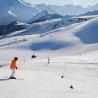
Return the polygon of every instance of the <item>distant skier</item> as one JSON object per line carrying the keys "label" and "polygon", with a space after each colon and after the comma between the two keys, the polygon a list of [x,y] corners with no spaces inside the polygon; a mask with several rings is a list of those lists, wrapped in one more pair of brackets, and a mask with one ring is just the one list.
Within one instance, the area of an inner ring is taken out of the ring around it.
{"label": "distant skier", "polygon": [[73,85],[72,85],[68,88],[73,89],[74,89]]}
{"label": "distant skier", "polygon": [[18,57],[16,57],[11,61],[10,68],[12,71],[12,75],[11,73],[10,79],[16,79],[15,75],[14,77],[15,71],[17,68],[16,61],[17,63]]}
{"label": "distant skier", "polygon": [[37,56],[33,55],[32,55],[31,59],[37,58]]}

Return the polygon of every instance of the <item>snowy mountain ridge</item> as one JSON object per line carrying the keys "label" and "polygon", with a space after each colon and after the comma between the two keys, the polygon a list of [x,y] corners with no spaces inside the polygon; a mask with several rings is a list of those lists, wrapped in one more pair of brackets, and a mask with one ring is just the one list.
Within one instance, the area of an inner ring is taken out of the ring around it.
{"label": "snowy mountain ridge", "polygon": [[[28,22],[28,20],[32,19],[33,16],[37,16],[35,15],[44,11],[46,11],[51,14],[56,14],[54,13],[61,15],[75,15],[84,13],[89,11],[96,10],[97,8],[97,4],[96,6],[95,4],[96,7],[92,7],[94,8],[91,10],[89,6],[89,8],[85,8],[85,9],[80,6],[68,5],[63,6],[47,5],[43,4],[35,5],[31,5],[31,4],[26,2],[23,0],[0,0],[0,12],[2,12],[2,14],[0,14],[0,24],[8,24],[14,21],[27,22]],[[8,22],[4,23],[6,22],[3,23],[2,19],[3,21],[4,19]]]}
{"label": "snowy mountain ridge", "polygon": [[[0,0],[0,11],[3,12],[0,16],[0,21],[1,23],[0,24],[3,24],[2,18],[3,19],[9,18],[7,19],[12,22],[10,19],[10,17],[13,17],[12,20],[17,21],[25,22],[29,19],[34,15],[39,12],[36,8],[36,7],[28,5],[29,4],[23,4],[25,3],[21,0]],[[8,22],[8,20],[6,24],[10,23]]]}
{"label": "snowy mountain ridge", "polygon": [[[56,30],[51,29],[52,26],[57,20],[52,20],[46,21],[46,24],[45,23],[45,22],[40,22],[35,24],[34,28],[33,28],[30,30],[25,31],[21,32],[19,32],[13,36],[9,36],[9,38],[5,38],[5,40],[5,41],[10,42],[6,40],[8,39],[9,41],[10,37],[13,41],[16,37],[17,39],[17,40],[23,37],[23,41],[20,43],[18,45],[16,41],[15,43],[17,44],[11,44],[7,46],[7,42],[6,45],[0,48],[8,47],[11,48],[28,49],[34,51],[52,51],[50,52],[55,51],[55,52],[57,51],[64,52],[69,54],[70,53],[78,53],[90,51],[94,51],[94,50],[98,49],[98,38],[97,40],[98,33],[97,35],[98,30],[97,25],[98,27],[98,17],[96,17],[91,19],[90,19],[86,21],[77,23],[73,23],[66,25],[66,26]],[[36,30],[38,29],[38,31],[36,31],[37,32],[33,34],[35,26],[36,28],[37,26]],[[38,36],[34,38],[34,41],[33,39],[33,35],[34,35]],[[41,25],[42,29],[41,28],[39,29],[38,25]],[[4,40],[2,40],[1,41],[1,46],[2,46],[2,41],[4,42]],[[48,30],[50,31],[52,32],[48,32]],[[52,25],[50,23],[52,22]],[[46,26],[46,28],[42,28],[45,27]],[[31,38],[30,39],[30,40],[27,39]],[[25,38],[25,42],[24,40]],[[58,21],[59,22],[59,19]],[[61,20],[60,21],[61,23]],[[65,22],[66,24],[66,21]],[[51,31],[52,30],[54,31]]]}
{"label": "snowy mountain ridge", "polygon": [[[32,43],[32,40],[29,47],[30,49],[35,51],[38,50],[38,51],[41,50],[59,50],[71,48],[75,49],[75,47],[79,47],[80,48],[81,46],[86,47],[85,45],[87,44],[88,47],[93,44],[97,44],[98,42],[97,38],[97,34],[96,32],[98,31],[97,26],[97,16],[91,17],[90,19],[87,15],[87,18],[82,16],[71,17],[67,18],[59,15],[58,14],[54,14],[50,13],[46,10],[43,10],[41,13],[38,8],[37,11],[39,12],[35,14],[37,15],[32,14],[35,15],[30,19],[28,24],[22,23],[15,21],[13,25],[15,26],[14,30],[15,29],[16,30],[16,26],[21,26],[21,28],[17,27],[20,31],[19,33],[19,30],[16,34],[16,32],[11,32],[6,34],[6,29],[2,30],[2,32],[4,32],[5,35],[2,33],[1,38],[7,38],[7,37],[11,38],[19,36],[25,36],[27,35],[32,36],[33,34],[38,35],[40,40],[34,43]],[[13,1],[13,3],[8,2],[10,3],[7,4],[11,5],[12,10],[9,10],[8,13],[14,17],[14,16],[17,17],[21,11],[20,12],[18,8],[20,5],[20,8],[27,9],[23,11],[23,13],[27,10],[32,11],[28,9],[30,9],[33,7],[28,5],[26,6],[25,7],[26,2],[25,4],[23,3],[22,5],[22,1],[15,0],[17,1]],[[56,33],[50,34],[47,32],[56,32],[53,30],[57,30],[58,31]],[[28,16],[22,15],[25,16],[25,19],[30,15],[26,15]],[[37,7],[34,6],[35,9],[33,10],[35,11]],[[6,0],[5,4],[5,6],[8,1]],[[63,28],[65,29],[62,29],[58,30],[60,28],[64,27]],[[93,33],[95,35],[92,37]],[[9,31],[13,30],[11,29],[12,30],[7,30]],[[4,2],[2,0],[0,1]],[[9,27],[8,25],[7,29]],[[50,45],[53,44],[53,46]],[[25,46],[24,46],[25,48],[27,47]],[[22,25],[19,25],[20,24]],[[2,26],[1,27],[2,29]]]}
{"label": "snowy mountain ridge", "polygon": [[89,11],[93,11],[98,9],[98,4],[97,4],[93,6],[89,6],[85,8],[81,6],[77,5],[68,4],[63,6],[55,5],[51,5],[41,4],[37,4],[39,5],[35,5],[38,9],[43,10],[47,10],[48,12],[55,13],[65,16],[66,15],[77,15],[88,12]]}

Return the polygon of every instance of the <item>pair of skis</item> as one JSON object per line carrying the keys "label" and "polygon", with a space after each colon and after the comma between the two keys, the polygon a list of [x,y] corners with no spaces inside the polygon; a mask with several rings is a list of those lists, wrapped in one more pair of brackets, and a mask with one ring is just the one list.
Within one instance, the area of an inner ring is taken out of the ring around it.
{"label": "pair of skis", "polygon": [[0,81],[4,81],[11,80],[23,80],[21,81],[25,80],[21,78],[11,79],[9,77],[5,77],[5,78],[0,79]]}

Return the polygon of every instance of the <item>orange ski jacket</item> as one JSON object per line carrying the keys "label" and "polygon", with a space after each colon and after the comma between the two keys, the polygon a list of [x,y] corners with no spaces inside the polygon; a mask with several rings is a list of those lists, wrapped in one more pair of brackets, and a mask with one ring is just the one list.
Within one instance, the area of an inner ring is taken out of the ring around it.
{"label": "orange ski jacket", "polygon": [[16,60],[12,60],[11,64],[10,65],[11,70],[12,69],[16,69],[17,65],[16,67]]}

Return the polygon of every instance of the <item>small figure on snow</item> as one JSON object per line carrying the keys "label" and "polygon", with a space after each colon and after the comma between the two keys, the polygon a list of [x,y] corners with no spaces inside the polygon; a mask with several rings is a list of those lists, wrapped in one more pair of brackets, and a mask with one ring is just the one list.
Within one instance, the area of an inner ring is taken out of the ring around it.
{"label": "small figure on snow", "polygon": [[18,59],[18,57],[16,57],[11,61],[10,68],[12,71],[12,75],[11,73],[10,79],[16,79],[15,75],[14,77],[15,71],[17,68],[17,64],[16,63]]}
{"label": "small figure on snow", "polygon": [[73,85],[72,85],[68,88],[73,89],[74,89]]}
{"label": "small figure on snow", "polygon": [[31,59],[37,58],[37,56],[33,55],[32,55]]}
{"label": "small figure on snow", "polygon": [[62,75],[61,77],[63,80],[64,76],[64,75]]}

